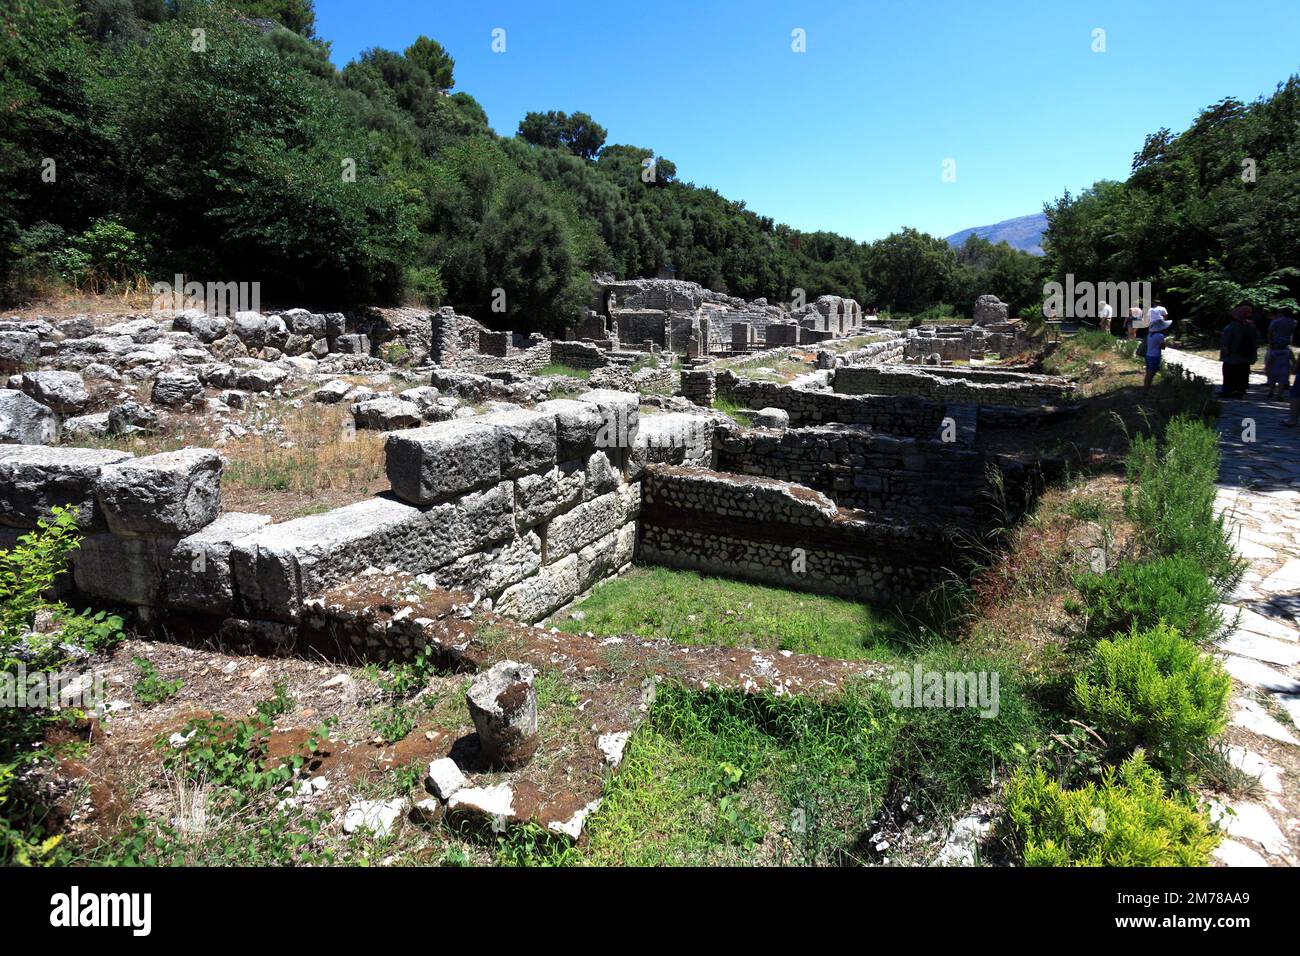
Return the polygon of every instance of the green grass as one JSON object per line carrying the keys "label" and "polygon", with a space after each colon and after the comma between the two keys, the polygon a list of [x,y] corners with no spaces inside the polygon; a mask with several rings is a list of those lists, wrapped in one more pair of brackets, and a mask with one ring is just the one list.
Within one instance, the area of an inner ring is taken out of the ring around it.
{"label": "green grass", "polygon": [[590,378],[590,371],[576,368],[560,363],[550,363],[539,370],[534,374],[541,377],[554,376],[562,376],[586,380]]}
{"label": "green grass", "polygon": [[[1020,765],[1035,733],[1035,716],[1013,683],[1002,686],[1000,716],[986,720],[970,709],[893,707],[884,683],[862,683],[827,700],[718,690],[699,692],[673,684],[662,686],[647,718],[630,741],[621,767],[588,825],[586,843],[575,850],[539,841],[526,848],[514,846],[506,863],[612,865],[852,865],[864,862],[872,855],[867,840],[879,811],[905,800],[929,816],[968,806],[973,794],[986,790],[991,773]],[[962,660],[947,652],[922,658],[924,667],[988,667],[992,664]]]}
{"label": "green grass", "polygon": [[895,657],[893,646],[902,636],[901,622],[868,604],[660,567],[638,567],[619,577],[603,583],[575,609],[582,614],[581,620],[564,614],[552,623],[566,633],[590,632],[602,636],[629,634],[668,638],[679,643],[780,650],[850,659]]}

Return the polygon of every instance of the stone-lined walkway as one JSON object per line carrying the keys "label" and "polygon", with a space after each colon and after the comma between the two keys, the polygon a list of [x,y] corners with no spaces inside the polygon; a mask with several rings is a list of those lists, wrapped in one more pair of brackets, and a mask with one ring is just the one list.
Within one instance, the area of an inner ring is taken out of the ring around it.
{"label": "stone-lined walkway", "polygon": [[[1248,565],[1243,578],[1222,609],[1226,623],[1235,624],[1219,642],[1225,667],[1235,680],[1228,740],[1232,761],[1261,782],[1255,796],[1212,806],[1216,815],[1231,810],[1221,821],[1228,834],[1215,856],[1228,866],[1300,866],[1296,848],[1300,843],[1300,578],[1300,433],[1282,426],[1287,404],[1263,399],[1263,375],[1251,375],[1251,390],[1245,399],[1224,401],[1219,423],[1221,464],[1216,506],[1233,532],[1235,548]],[[1166,359],[1215,384],[1221,384],[1221,365],[1204,358],[1167,348]]]}

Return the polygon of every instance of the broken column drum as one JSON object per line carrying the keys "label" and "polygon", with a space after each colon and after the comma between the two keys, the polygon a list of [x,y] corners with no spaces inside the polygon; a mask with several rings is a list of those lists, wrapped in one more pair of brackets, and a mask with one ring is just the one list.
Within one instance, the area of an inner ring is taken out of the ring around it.
{"label": "broken column drum", "polygon": [[532,666],[507,660],[499,662],[474,679],[467,694],[467,704],[479,737],[481,759],[489,766],[505,769],[513,769],[525,765],[538,747],[535,672]]}

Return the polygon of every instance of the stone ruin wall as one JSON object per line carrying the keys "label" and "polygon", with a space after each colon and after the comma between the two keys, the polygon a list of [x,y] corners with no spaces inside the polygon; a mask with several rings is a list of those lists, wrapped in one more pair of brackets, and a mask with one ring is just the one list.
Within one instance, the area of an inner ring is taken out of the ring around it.
{"label": "stone ruin wall", "polygon": [[941,580],[952,559],[950,538],[939,527],[860,516],[840,508],[823,494],[790,483],[699,469],[655,465],[646,469],[640,527],[639,557],[643,562],[716,574],[853,599],[889,603],[916,595]]}
{"label": "stone ruin wall", "polygon": [[932,374],[929,369],[899,365],[877,366],[847,366],[833,370],[831,382],[834,393],[845,395],[914,396],[945,402],[1033,407],[1069,404],[1077,398],[1077,386],[1054,376],[1001,373],[986,378],[977,374],[967,375]]}
{"label": "stone ruin wall", "polygon": [[[146,618],[169,612],[293,626],[310,596],[373,569],[428,575],[426,585],[470,591],[494,601],[498,612],[526,622],[543,617],[633,560],[642,468],[650,461],[707,465],[711,451],[711,433],[689,444],[662,440],[667,432],[708,427],[708,418],[663,414],[652,428],[638,428],[638,397],[631,393],[595,390],[576,399],[544,402],[535,410],[507,411],[389,433],[385,454],[393,493],[274,525],[267,515],[219,512],[221,458],[204,448],[137,458],[128,453],[95,449],[18,445],[0,445],[0,547],[9,547],[55,505],[74,506],[85,538],[72,559],[72,585],[81,597],[140,608]],[[601,429],[611,424],[609,434],[631,436],[631,440],[601,448]]]}
{"label": "stone ruin wall", "polygon": [[777,479],[802,485],[827,495],[840,506],[863,509],[913,521],[968,525],[987,510],[989,460],[982,453],[935,440],[880,434],[858,426],[832,425],[788,430],[742,429],[715,435],[715,468],[724,472]]}
{"label": "stone ruin wall", "polygon": [[[706,381],[711,377],[718,396],[750,409],[773,407],[787,411],[792,428],[837,423],[867,426],[884,433],[923,438],[935,438],[948,412],[944,404],[919,397],[851,396],[768,382],[743,380],[726,370],[720,372],[698,371],[692,374],[692,390],[707,389]],[[688,373],[683,373],[684,388]]]}

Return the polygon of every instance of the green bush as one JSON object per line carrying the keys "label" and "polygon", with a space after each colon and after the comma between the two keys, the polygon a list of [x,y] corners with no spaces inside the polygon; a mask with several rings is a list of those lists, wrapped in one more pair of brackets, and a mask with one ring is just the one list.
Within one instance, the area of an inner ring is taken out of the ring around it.
{"label": "green bush", "polygon": [[1182,775],[1193,756],[1226,727],[1226,704],[1231,681],[1219,663],[1166,624],[1097,643],[1086,670],[1075,679],[1075,699],[1082,718],[1103,736],[1114,751],[1125,752],[1145,746],[1155,766]]}
{"label": "green bush", "polygon": [[1127,476],[1132,486],[1126,491],[1125,502],[1127,514],[1146,536],[1145,547],[1151,555],[1181,555],[1195,559],[1206,574],[1222,587],[1235,580],[1242,567],[1234,554],[1224,520],[1213,512],[1219,467],[1218,435],[1213,428],[1203,422],[1180,416],[1169,423],[1164,435],[1163,449],[1149,436],[1136,436],[1126,463]]}
{"label": "green bush", "polygon": [[1086,617],[1086,634],[1093,639],[1152,628],[1163,621],[1193,641],[1203,641],[1212,638],[1223,622],[1216,608],[1218,592],[1195,559],[1184,556],[1169,556],[1142,563],[1125,562],[1103,574],[1087,573],[1077,575],[1074,582],[1081,595],[1081,611]]}
{"label": "green bush", "polygon": [[1099,786],[1090,782],[1078,789],[1065,789],[1049,778],[1041,765],[1032,770],[1021,769],[1009,780],[1006,789],[1006,814],[1004,823],[1012,844],[1025,866],[1205,866],[1220,837],[1189,799],[1166,796],[1160,775],[1147,764],[1140,750],[1118,768],[1106,768]]}
{"label": "green bush", "polygon": [[[39,522],[38,528],[20,537],[11,550],[0,551],[0,670],[13,673],[23,666],[27,672],[60,670],[71,663],[71,647],[93,654],[121,637],[122,620],[118,617],[86,611],[79,613],[48,597],[58,576],[66,572],[69,554],[80,545],[74,511],[56,507],[50,517]],[[46,834],[44,797],[29,781],[27,770],[58,755],[42,741],[53,722],[76,717],[74,712],[64,711],[62,717],[52,711],[32,708],[6,708],[0,711],[0,865],[60,862],[59,837]]]}

